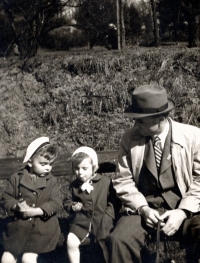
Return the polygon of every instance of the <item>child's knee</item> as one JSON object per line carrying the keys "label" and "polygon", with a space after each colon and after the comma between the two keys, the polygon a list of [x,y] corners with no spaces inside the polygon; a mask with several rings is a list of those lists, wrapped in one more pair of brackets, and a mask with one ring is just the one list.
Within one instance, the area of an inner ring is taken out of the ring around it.
{"label": "child's knee", "polygon": [[79,247],[80,243],[80,241],[78,237],[74,234],[73,233],[69,233],[67,239],[67,247],[70,248],[75,248]]}
{"label": "child's knee", "polygon": [[24,253],[22,257],[22,263],[37,263],[37,260],[38,254],[32,253]]}
{"label": "child's knee", "polygon": [[1,263],[16,263],[16,258],[9,252],[4,252],[2,256]]}

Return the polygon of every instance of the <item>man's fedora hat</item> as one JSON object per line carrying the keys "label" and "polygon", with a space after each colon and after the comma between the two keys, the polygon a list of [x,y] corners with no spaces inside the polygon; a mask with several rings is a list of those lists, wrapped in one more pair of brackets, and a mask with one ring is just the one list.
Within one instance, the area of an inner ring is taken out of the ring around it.
{"label": "man's fedora hat", "polygon": [[143,85],[136,88],[135,89],[132,94],[132,104],[128,107],[125,110],[124,114],[126,117],[137,118],[142,118],[150,116],[154,116],[161,115],[168,112],[172,110],[175,106],[174,102],[170,99],[167,98],[167,94],[166,89],[160,86],[152,84],[148,84],[150,85]]}

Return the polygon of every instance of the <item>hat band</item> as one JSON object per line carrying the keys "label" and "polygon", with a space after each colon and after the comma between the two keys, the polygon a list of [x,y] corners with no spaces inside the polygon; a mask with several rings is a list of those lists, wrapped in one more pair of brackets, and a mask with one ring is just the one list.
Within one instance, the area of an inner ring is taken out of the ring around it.
{"label": "hat band", "polygon": [[51,144],[49,142],[45,142],[39,146],[33,153],[30,158],[34,155],[37,151],[45,146]]}
{"label": "hat band", "polygon": [[134,113],[150,113],[148,114],[152,113],[156,113],[161,112],[167,109],[168,107],[168,103],[166,103],[166,104],[158,108],[135,108],[133,107],[132,109]]}

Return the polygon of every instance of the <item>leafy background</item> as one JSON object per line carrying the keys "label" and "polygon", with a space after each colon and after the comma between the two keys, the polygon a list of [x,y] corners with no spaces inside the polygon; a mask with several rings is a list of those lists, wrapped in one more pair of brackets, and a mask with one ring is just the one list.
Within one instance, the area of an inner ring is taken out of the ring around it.
{"label": "leafy background", "polygon": [[28,144],[34,139],[40,136],[49,136],[53,142],[57,144],[60,150],[70,152],[80,145],[87,145],[93,147],[96,151],[111,150],[117,150],[122,132],[132,125],[132,120],[125,118],[123,114],[124,109],[131,101],[131,93],[135,87],[147,83],[157,83],[164,86],[168,90],[169,96],[176,102],[176,109],[172,113],[175,120],[200,127],[200,113],[199,109],[200,91],[200,58],[199,49],[191,49],[173,46],[175,47],[141,48],[128,49],[122,52],[98,50],[91,52],[76,51],[51,53],[40,52],[37,56],[24,62],[15,57],[0,60],[0,94],[1,98],[0,111],[0,157],[13,156],[22,156]]}
{"label": "leafy background", "polygon": [[[99,151],[118,149],[121,136],[125,130],[133,125],[132,120],[124,117],[124,108],[131,103],[131,94],[135,87],[147,83],[156,83],[164,86],[176,104],[175,110],[171,112],[172,117],[177,121],[194,125],[200,127],[200,53],[198,48],[190,49],[178,46],[163,46],[159,48],[143,48],[137,47],[120,52],[116,51],[95,50],[91,52],[83,51],[58,52],[54,53],[40,51],[37,56],[26,61],[22,61],[17,57],[11,57],[6,59],[0,58],[0,150],[0,157],[19,157],[23,155],[27,146],[31,141],[40,136],[49,136],[54,143],[58,145],[60,151],[71,152],[80,145],[88,145]],[[68,262],[65,249],[60,247],[46,258],[40,260],[42,262]],[[184,251],[180,251],[177,243],[171,243],[176,262],[185,263],[185,256]],[[58,176],[58,182],[64,198],[65,193],[71,178],[64,176]],[[59,215],[62,231],[66,234],[68,223],[68,216],[63,210]],[[95,259],[95,250],[87,252],[94,257],[94,262],[103,263],[98,255]],[[5,181],[0,180],[0,192],[2,193],[5,186]],[[1,221],[0,236],[3,231],[6,218]],[[93,262],[87,256],[84,262]],[[0,251],[2,247],[2,238],[0,237]],[[0,217],[5,218],[3,210]]]}

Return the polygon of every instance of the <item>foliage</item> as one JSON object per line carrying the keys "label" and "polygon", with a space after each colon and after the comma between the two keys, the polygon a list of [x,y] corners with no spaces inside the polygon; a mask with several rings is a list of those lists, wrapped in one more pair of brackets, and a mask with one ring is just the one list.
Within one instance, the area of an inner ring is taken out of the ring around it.
{"label": "foliage", "polygon": [[[161,34],[162,38],[167,37],[168,35],[168,39],[172,41],[178,41],[183,40],[187,41],[187,27],[185,23],[185,19],[183,9],[181,8],[181,4],[179,0],[171,0],[165,1],[167,0],[162,0],[158,6],[160,23]],[[185,39],[180,39],[181,35],[184,35]]]}
{"label": "foliage", "polygon": [[126,27],[126,38],[132,39],[131,38],[131,37],[135,37],[136,39],[140,37],[142,28],[142,21],[140,17],[139,11],[137,9],[134,4],[129,5],[131,6],[125,6],[125,12],[124,10],[125,18],[125,22],[124,20]]}
{"label": "foliage", "polygon": [[1,118],[0,125],[0,130],[3,136],[0,140],[1,152],[2,156],[21,156],[29,142],[39,136],[46,135],[59,146],[60,150],[71,152],[79,145],[88,145],[98,150],[117,150],[121,136],[125,130],[132,126],[132,120],[125,118],[123,114],[125,107],[130,104],[132,91],[137,86],[146,83],[156,82],[167,88],[169,95],[176,103],[176,109],[172,113],[175,120],[200,127],[200,94],[199,90],[200,76],[200,57],[199,50],[188,50],[184,48],[173,47],[170,51],[164,47],[159,49],[154,48],[148,49],[139,47],[121,52],[113,51],[89,52],[85,53],[79,52],[70,52],[59,55],[46,55],[41,53],[35,58],[30,59],[24,66],[19,60],[2,60],[0,64],[0,91],[2,100],[0,114]]}
{"label": "foliage", "polygon": [[53,29],[60,26],[62,21],[58,19],[56,15],[61,11],[63,7],[71,2],[71,0],[61,1],[63,0],[32,0],[28,1],[22,0],[16,0],[10,1],[2,0],[0,7],[1,13],[7,23],[4,26],[4,30],[11,34],[10,44],[14,43],[18,45],[19,51],[22,58],[25,58],[36,55],[42,35],[50,29]]}
{"label": "foliage", "polygon": [[[180,35],[180,32],[184,34],[186,33],[187,35],[188,39],[188,46],[190,47],[194,47],[198,45],[199,39],[198,28],[199,30],[199,20],[198,16],[200,15],[200,4],[199,0],[173,0],[175,1],[170,0],[168,1],[164,0],[160,0],[158,5],[159,9],[159,16],[161,23],[161,30],[163,31],[168,30],[173,32],[174,34],[175,41],[179,40],[178,39],[178,32]],[[186,28],[187,28],[187,32],[186,32]]]}
{"label": "foliage", "polygon": [[[77,21],[78,26],[85,31],[88,37],[88,40],[90,44],[90,48],[91,48],[96,44],[100,45],[99,44],[103,45],[105,44],[107,39],[106,39],[108,35],[113,33],[109,28],[109,24],[115,24],[116,26],[116,10],[115,6],[116,4],[114,0],[105,0],[101,1],[95,0],[84,0],[78,10],[77,10],[75,18]],[[117,41],[116,34],[115,36],[115,42]]]}

